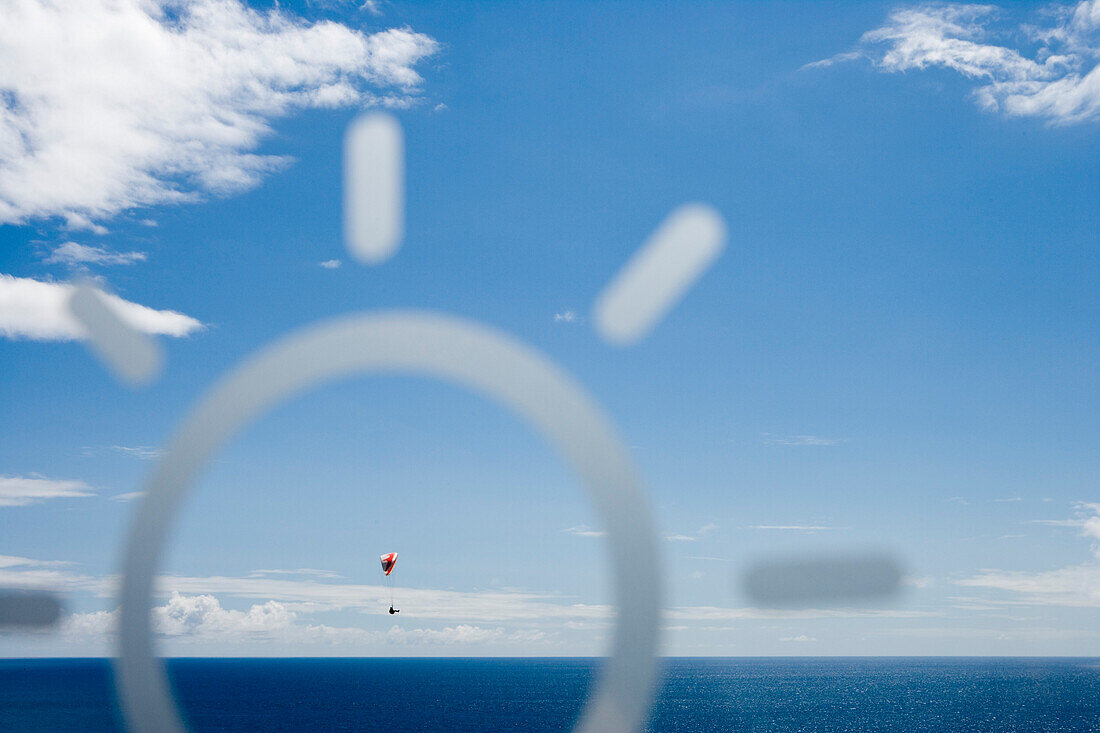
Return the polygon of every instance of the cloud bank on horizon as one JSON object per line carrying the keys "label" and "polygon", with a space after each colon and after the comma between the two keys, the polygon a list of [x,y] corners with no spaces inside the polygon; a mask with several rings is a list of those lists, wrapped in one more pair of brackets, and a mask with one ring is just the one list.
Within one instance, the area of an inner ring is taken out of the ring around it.
{"label": "cloud bank on horizon", "polygon": [[[386,602],[388,587],[353,583],[336,572],[312,569],[256,570],[246,576],[192,577],[166,574],[157,578],[158,594],[165,601],[153,608],[155,632],[163,639],[186,643],[216,642],[233,648],[223,653],[240,651],[242,645],[275,642],[287,649],[302,647],[345,647],[348,654],[398,645],[540,644],[554,647],[563,642],[559,635],[573,629],[605,629],[615,615],[613,606],[579,603],[556,594],[512,589],[461,591],[426,588],[402,588],[410,616],[437,627],[374,629],[326,624],[316,615],[348,610],[365,614]],[[1098,607],[1097,580],[1100,575],[1100,503],[1079,503],[1070,519],[1032,520],[1036,524],[1071,528],[1093,542],[1091,562],[1040,572],[988,570],[950,581],[954,586],[984,593],[980,598],[956,597],[952,613],[967,615],[1010,606]],[[761,621],[807,622],[841,618],[888,619],[925,619],[944,616],[944,611],[891,608],[817,608],[777,610],[751,607],[675,606],[664,609],[664,622],[685,629],[698,624]],[[87,575],[76,570],[74,563],[0,555],[0,583],[15,587],[47,587],[69,593],[89,593],[101,597],[115,596],[118,577]],[[69,614],[62,623],[61,636],[70,641],[110,643],[119,613],[113,610]],[[225,597],[250,601],[245,608],[235,609],[222,605]],[[698,531],[702,536],[714,528],[709,524]],[[916,579],[916,585],[926,586],[931,579]]]}
{"label": "cloud bank on horizon", "polygon": [[[862,35],[858,49],[808,64],[806,68],[819,68],[866,57],[880,71],[893,73],[937,67],[953,70],[979,82],[973,93],[980,107],[1012,116],[1040,118],[1061,125],[1100,121],[1100,0],[1084,0],[1074,6],[1054,5],[1040,11],[1038,23],[1005,22],[1006,12],[993,5],[959,4],[927,4],[893,10],[885,25]],[[1031,54],[1018,48],[1035,48]]]}
{"label": "cloud bank on horizon", "polygon": [[[507,633],[503,627],[488,628],[471,624],[456,624],[438,629],[426,628],[406,629],[396,625],[385,631],[302,622],[302,613],[274,600],[252,605],[246,610],[225,609],[216,597],[208,594],[189,596],[175,592],[164,605],[153,608],[153,628],[158,637],[179,640],[213,641],[222,644],[275,641],[287,644],[317,644],[332,646],[351,644],[366,645],[455,645],[482,644],[505,641],[537,642],[546,637],[539,630],[520,630]],[[65,636],[106,641],[113,639],[118,623],[118,609],[80,614],[74,614],[66,618],[60,630]]]}
{"label": "cloud bank on horizon", "polygon": [[254,153],[274,119],[302,109],[359,106],[406,106],[415,102],[422,79],[413,66],[439,49],[435,39],[407,28],[393,28],[370,34],[331,21],[307,22],[279,8],[254,11],[239,0],[89,0],[76,4],[26,0],[11,0],[0,24],[0,224],[59,217],[70,227],[104,231],[101,222],[134,207],[194,201],[206,195],[226,195],[256,186],[265,175],[290,163],[288,157]]}

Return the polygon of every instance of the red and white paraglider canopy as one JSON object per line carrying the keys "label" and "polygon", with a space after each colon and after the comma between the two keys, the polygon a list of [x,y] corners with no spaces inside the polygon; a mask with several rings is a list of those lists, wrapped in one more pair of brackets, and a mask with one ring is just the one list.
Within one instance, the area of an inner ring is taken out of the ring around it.
{"label": "red and white paraglider canopy", "polygon": [[389,576],[393,570],[395,566],[398,555],[399,554],[391,552],[380,556],[381,566],[385,576]]}

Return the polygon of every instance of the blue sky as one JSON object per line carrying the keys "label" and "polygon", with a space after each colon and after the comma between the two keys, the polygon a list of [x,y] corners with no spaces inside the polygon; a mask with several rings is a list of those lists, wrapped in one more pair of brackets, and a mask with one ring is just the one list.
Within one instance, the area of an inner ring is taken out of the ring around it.
{"label": "blue sky", "polygon": [[[609,4],[281,3],[252,15],[230,0],[183,4],[154,19],[89,2],[86,17],[70,24],[29,0],[16,4],[20,33],[0,31],[0,284],[0,584],[60,588],[70,613],[57,634],[0,635],[0,656],[110,653],[114,579],[134,498],[176,424],[212,381],[257,347],[321,317],[400,306],[436,309],[495,325],[540,349],[578,378],[614,418],[644,478],[661,531],[668,583],[666,654],[1099,654],[1098,407],[1100,91],[1100,3],[1019,5],[996,11],[911,4]],[[329,385],[278,409],[239,438],[203,476],[171,541],[159,614],[163,650],[181,654],[587,654],[601,651],[611,623],[603,538],[577,483],[542,441],[508,413],[456,388],[394,376]],[[603,343],[591,326],[594,298],[672,208],[705,200],[728,222],[726,252],[643,342],[622,348]],[[387,105],[403,124],[407,148],[407,233],[391,261],[369,268],[348,257],[341,236],[341,145],[345,127],[363,109]],[[780,554],[869,549],[892,553],[908,570],[905,591],[890,605],[778,614],[751,608],[736,580],[750,562]],[[64,282],[90,277],[132,303],[188,316],[145,315],[168,351],[164,377],[145,390],[126,389],[95,361],[56,304]],[[378,553],[398,550],[396,626],[378,597]],[[126,29],[135,42],[108,54],[93,31]],[[134,64],[171,46],[175,65]],[[222,46],[207,17],[231,29],[236,46]],[[41,47],[54,48],[48,71],[31,75]],[[82,72],[96,81],[88,94],[72,86]]]}

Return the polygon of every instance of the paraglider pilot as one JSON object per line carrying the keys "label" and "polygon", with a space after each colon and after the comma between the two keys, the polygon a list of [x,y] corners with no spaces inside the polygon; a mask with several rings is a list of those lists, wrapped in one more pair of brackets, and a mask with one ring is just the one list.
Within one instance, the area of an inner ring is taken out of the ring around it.
{"label": "paraglider pilot", "polygon": [[395,566],[397,558],[397,553],[387,553],[380,557],[382,570],[384,574],[390,580],[391,600],[391,604],[389,608],[389,615],[401,612],[393,607],[393,587],[391,574]]}

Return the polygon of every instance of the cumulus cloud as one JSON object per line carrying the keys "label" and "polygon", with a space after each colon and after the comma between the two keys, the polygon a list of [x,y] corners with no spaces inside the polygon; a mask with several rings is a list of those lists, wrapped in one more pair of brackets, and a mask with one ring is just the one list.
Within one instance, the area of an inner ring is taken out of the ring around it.
{"label": "cumulus cloud", "polygon": [[[402,611],[399,626],[383,627],[389,595],[388,587],[320,581],[304,572],[303,577],[207,577],[159,576],[155,582],[153,628],[172,653],[239,654],[248,643],[249,653],[284,654],[358,655],[399,645],[415,655],[414,647],[427,647],[444,654],[443,647],[499,645],[510,652],[536,645],[557,644],[572,632],[582,631],[590,642],[614,625],[616,614],[613,605],[572,603],[556,594],[514,591],[459,591],[401,587]],[[704,632],[715,625],[762,620],[929,618],[944,614],[928,611],[882,608],[765,609],[750,607],[680,606],[661,611],[665,626],[692,627]],[[118,577],[87,577],[62,564],[0,555],[0,587],[44,587],[72,598],[91,593],[105,600],[118,598]],[[118,617],[117,609],[72,614],[63,621],[62,630],[67,649],[107,648],[114,634]],[[341,625],[320,622],[342,617]]]}
{"label": "cumulus cloud", "polygon": [[319,263],[319,267],[326,269],[335,269],[340,268],[342,264],[341,260],[337,259],[330,259]]}
{"label": "cumulus cloud", "polygon": [[103,231],[101,221],[133,207],[196,200],[206,194],[227,194],[254,187],[264,175],[288,165],[288,158],[254,152],[275,119],[302,109],[376,105],[405,106],[414,102],[423,79],[413,67],[439,49],[435,39],[407,28],[393,28],[368,35],[332,21],[307,22],[279,8],[255,10],[238,0],[83,0],[75,4],[41,0],[7,0],[0,29],[0,223],[22,223],[33,218],[62,217],[70,227]]}
{"label": "cumulus cloud", "polygon": [[68,241],[54,248],[43,261],[48,264],[64,264],[74,267],[90,265],[128,265],[147,260],[146,253],[137,251],[123,252],[113,252],[100,247],[90,246]]}
{"label": "cumulus cloud", "polygon": [[[255,641],[291,644],[436,646],[441,645],[480,645],[504,642],[537,642],[546,638],[545,633],[535,630],[521,630],[509,633],[503,627],[487,628],[469,624],[461,624],[439,628],[405,628],[395,625],[384,631],[375,631],[354,627],[337,627],[309,622],[301,612],[275,600],[252,605],[246,610],[227,609],[214,595],[186,595],[172,593],[166,604],[152,608],[153,632],[164,639],[211,641],[230,644]],[[62,621],[60,630],[63,635],[87,639],[112,638],[116,632],[119,614],[117,610],[73,614]]]}
{"label": "cumulus cloud", "polygon": [[[330,578],[305,568],[306,572],[258,571],[248,576],[205,576],[161,575],[156,578],[155,590],[158,597],[168,597],[174,593],[191,596],[207,595],[262,601],[276,601],[297,612],[346,611],[376,612],[388,606],[391,590],[388,586],[332,582]],[[573,603],[555,594],[530,591],[461,591],[418,588],[403,588],[398,591],[407,607],[402,609],[402,618],[475,623],[558,619],[609,618],[615,613],[611,606]],[[0,562],[0,586],[46,586],[59,592],[89,592],[103,598],[116,597],[118,578],[113,576],[88,576],[63,569],[62,565],[26,560],[34,565],[17,564],[6,567]]]}
{"label": "cumulus cloud", "polygon": [[[297,614],[276,601],[253,605],[246,611],[224,609],[217,598],[211,595],[185,596],[174,592],[166,604],[153,609],[153,629],[158,635],[171,637],[186,636],[253,638],[269,637],[276,633],[290,631],[295,624]],[[61,628],[62,633],[73,635],[109,636],[114,634],[118,623],[118,610],[74,614],[63,621]]]}
{"label": "cumulus cloud", "polygon": [[77,480],[57,480],[38,477],[0,476],[0,507],[21,506],[43,502],[51,499],[88,497],[96,494],[85,482]]}
{"label": "cumulus cloud", "polygon": [[[253,604],[244,610],[226,609],[216,596],[208,594],[190,595],[173,592],[165,604],[152,608],[153,632],[162,638],[178,641],[212,641],[221,644],[236,644],[252,642],[274,642],[291,645],[321,645],[340,646],[346,654],[348,646],[435,646],[545,643],[552,638],[544,629],[522,627],[510,630],[500,626],[487,627],[468,623],[450,624],[441,628],[392,626],[387,630],[373,630],[356,627],[339,627],[311,622],[309,617],[316,609],[295,607],[291,604],[272,600]],[[880,609],[808,609],[793,611],[778,611],[749,608],[684,607],[668,610],[663,614],[666,620],[707,622],[737,620],[844,618],[925,618],[937,615],[929,612]],[[119,614],[117,610],[73,614],[62,621],[61,634],[86,640],[112,638],[116,632]],[[613,619],[609,614],[587,621],[571,619],[563,622],[560,628],[577,629],[603,628]],[[685,629],[690,627],[681,625],[669,628]]]}
{"label": "cumulus cloud", "polygon": [[[370,613],[388,606],[391,590],[388,586],[330,582],[323,578],[213,576],[200,577],[165,575],[157,579],[159,593],[207,594],[266,600],[271,599],[284,603],[294,610],[325,611],[356,610]],[[412,618],[485,623],[524,620],[609,617],[615,612],[611,606],[571,603],[558,595],[534,591],[459,591],[422,588],[402,588],[398,591],[406,606],[402,610],[402,619]]]}
{"label": "cumulus cloud", "polygon": [[[68,301],[74,288],[72,284],[46,281],[0,274],[0,335],[13,339],[26,339],[48,341],[61,341],[85,338],[85,330],[69,312]],[[104,294],[108,303],[124,321],[137,330],[149,334],[183,337],[201,329],[204,324],[189,316],[172,310],[158,310],[126,300],[111,294]]]}
{"label": "cumulus cloud", "polygon": [[423,628],[407,629],[394,625],[385,635],[385,641],[390,644],[441,645],[481,644],[505,641],[534,641],[545,637],[541,632],[514,633],[509,635],[502,627],[488,628],[465,624],[437,629],[427,629]]}
{"label": "cumulus cloud", "polygon": [[[936,67],[949,69],[980,82],[973,93],[981,107],[1010,115],[1037,117],[1060,125],[1100,120],[1100,0],[1085,0],[1072,6],[1056,5],[1045,10],[1043,23],[1001,23],[1005,14],[993,5],[929,4],[895,10],[884,25],[863,35],[858,52],[848,52],[808,66],[820,67],[863,56],[883,72],[900,72]],[[1024,52],[1010,45],[1034,50]]]}
{"label": "cumulus cloud", "polygon": [[158,633],[165,635],[222,634],[228,633],[265,634],[290,627],[294,622],[297,615],[283,604],[274,601],[253,605],[246,611],[224,609],[217,598],[211,595],[185,596],[174,592],[166,605],[154,608],[154,627]]}
{"label": "cumulus cloud", "polygon": [[[417,588],[402,588],[398,590],[403,600],[402,617],[468,623],[542,622],[549,623],[604,621],[615,619],[615,606],[600,604],[571,603],[555,594],[531,591],[476,591],[470,592]],[[157,586],[163,595],[173,592],[198,595],[215,595],[278,601],[291,610],[309,613],[350,609],[372,613],[389,605],[389,587],[273,578],[207,577],[169,576],[158,577]],[[779,609],[762,609],[746,607],[683,606],[664,611],[666,618],[683,621],[703,621],[721,619],[878,617],[906,618],[936,615],[930,612],[875,608]]]}

